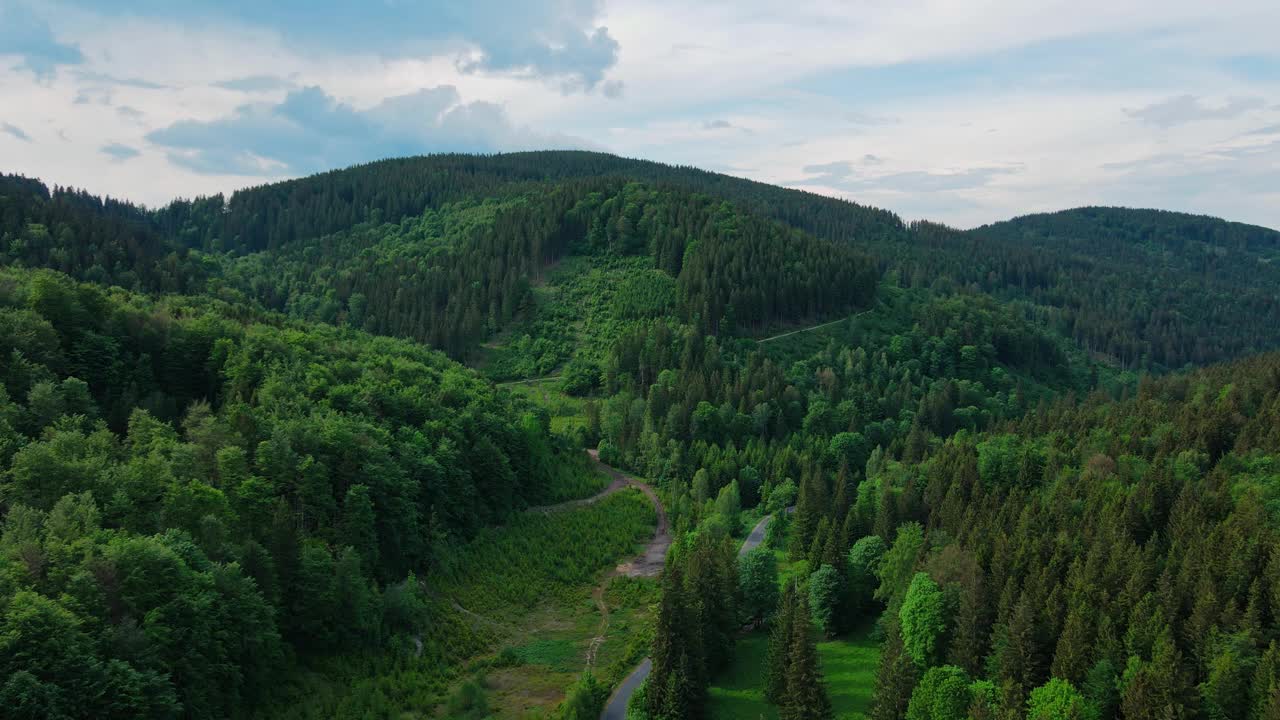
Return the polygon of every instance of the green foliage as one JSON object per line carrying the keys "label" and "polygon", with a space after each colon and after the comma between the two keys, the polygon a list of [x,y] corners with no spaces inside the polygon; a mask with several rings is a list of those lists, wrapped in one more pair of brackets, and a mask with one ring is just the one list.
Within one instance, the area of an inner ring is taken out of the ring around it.
{"label": "green foliage", "polygon": [[730,535],[737,535],[740,529],[741,498],[737,481],[735,480],[719,490],[716,498],[714,508],[716,513],[725,520]]}
{"label": "green foliage", "polygon": [[[439,590],[474,612],[498,614],[509,607],[528,608],[552,595],[563,593],[587,583],[604,567],[631,552],[636,545],[650,537],[655,520],[652,504],[637,490],[624,490],[575,511],[547,513],[530,512],[517,515],[506,527],[485,529],[466,545],[454,549],[439,572],[437,580]],[[537,587],[539,591],[531,594],[530,587]]]}
{"label": "green foliage", "polygon": [[910,586],[915,583],[915,569],[924,545],[924,537],[923,528],[917,523],[906,523],[897,528],[897,534],[891,547],[883,554],[877,574],[880,582],[873,596],[888,605],[891,615],[896,615]]}
{"label": "green foliage", "polygon": [[771,616],[777,607],[779,595],[777,562],[773,552],[766,547],[757,547],[741,557],[738,562],[739,579],[738,583],[742,596],[740,609],[743,617],[748,622],[765,619]]}
{"label": "green foliage", "polygon": [[922,668],[930,667],[941,652],[941,645],[949,622],[945,596],[929,574],[916,572],[904,597],[899,614],[899,618],[904,646],[909,656]]}
{"label": "green foliage", "polygon": [[831,704],[821,677],[816,647],[807,620],[812,613],[805,596],[801,594],[794,608],[795,617],[792,626],[784,696],[779,704],[779,717],[785,720],[830,720],[832,716]]}
{"label": "green foliage", "polygon": [[[647,534],[654,517],[643,499],[628,492],[571,513],[519,514],[521,508],[587,495],[602,485],[572,446],[597,445],[603,461],[640,470],[660,485],[679,533],[659,604],[654,680],[644,702],[653,718],[699,716],[709,676],[729,660],[742,597],[750,615],[767,614],[767,560],[740,570],[728,537],[742,512],[767,499],[772,548],[789,532],[798,569],[821,568],[779,615],[810,604],[826,630],[880,602],[886,606],[875,718],[901,720],[940,662],[971,676],[974,718],[1044,711],[1045,716],[1263,718],[1277,709],[1275,639],[1280,501],[1276,355],[1130,386],[1125,370],[1164,370],[1274,347],[1277,233],[1174,213],[1093,208],[1022,218],[964,233],[844,202],[708,173],[587,153],[521,153],[482,158],[455,155],[387,161],[148,211],[11,176],[0,179],[0,315],[0,664],[0,704],[26,716],[237,716],[273,695],[264,679],[343,651],[385,674],[356,683],[350,698],[303,685],[281,716],[387,715],[438,700],[451,665],[488,645],[452,602],[495,615],[586,583]],[[771,657],[787,658],[767,684],[790,717],[826,715],[807,622],[792,622]],[[477,361],[489,379],[560,375],[561,395],[523,385],[504,392],[421,345]],[[458,713],[485,713],[478,684]]]}
{"label": "green foliage", "polygon": [[1031,691],[1028,703],[1027,720],[1084,720],[1093,716],[1085,698],[1068,682],[1059,678],[1052,678],[1045,684]]}
{"label": "green foliage", "polygon": [[483,684],[483,678],[476,678],[465,681],[449,698],[446,704],[447,717],[451,720],[482,720],[489,717],[489,708],[487,694]]}
{"label": "green foliage", "polygon": [[931,668],[924,674],[911,696],[906,715],[906,720],[965,720],[973,700],[970,679],[965,671],[955,666],[946,665]]}
{"label": "green foliage", "polygon": [[810,575],[808,582],[808,600],[812,621],[828,638],[834,635],[838,626],[837,608],[842,590],[840,574],[830,564],[824,564]]}
{"label": "green foliage", "polygon": [[582,674],[578,680],[569,690],[559,709],[559,717],[563,720],[598,720],[609,695],[609,688],[596,680],[594,674],[589,670]]}
{"label": "green foliage", "polygon": [[846,582],[846,587],[851,607],[855,612],[869,607],[873,600],[873,596],[879,582],[878,577],[880,566],[887,549],[883,539],[876,535],[867,535],[854,543],[848,554],[847,561],[848,574]]}

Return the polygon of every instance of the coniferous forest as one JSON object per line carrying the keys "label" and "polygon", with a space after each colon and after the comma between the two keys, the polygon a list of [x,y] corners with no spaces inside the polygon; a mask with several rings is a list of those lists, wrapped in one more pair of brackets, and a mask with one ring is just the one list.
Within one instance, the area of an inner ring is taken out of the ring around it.
{"label": "coniferous forest", "polygon": [[[17,176],[0,176],[0,704],[9,718],[595,718],[630,671],[648,658],[649,676],[620,701],[632,718],[1271,720],[1280,714],[1280,232],[1165,211],[1091,207],[1022,217],[965,232],[840,200],[701,171],[581,151],[399,158],[151,209]],[[664,536],[671,542],[660,572],[636,571],[635,555]]]}

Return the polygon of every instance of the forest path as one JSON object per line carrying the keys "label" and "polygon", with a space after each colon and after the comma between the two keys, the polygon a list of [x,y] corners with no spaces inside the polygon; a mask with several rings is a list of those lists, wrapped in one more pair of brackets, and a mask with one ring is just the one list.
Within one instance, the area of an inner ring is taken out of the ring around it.
{"label": "forest path", "polygon": [[[613,576],[624,575],[632,577],[656,577],[663,568],[667,551],[672,541],[667,515],[661,501],[651,486],[628,474],[601,462],[595,449],[587,451],[599,468],[615,479],[611,486],[620,482],[627,486],[637,487],[651,500],[658,514],[658,521],[654,536],[645,551],[632,560],[618,565],[593,594],[601,611],[602,619],[599,634],[593,640],[588,651],[588,667],[593,666],[597,650],[604,641],[609,619],[608,609],[603,595]],[[651,659],[646,657],[623,681],[607,701],[601,715],[602,720],[625,720],[627,708],[631,696],[648,675],[652,666]]]}
{"label": "forest path", "polygon": [[504,387],[523,384],[529,384],[558,379],[562,376],[559,375],[552,375],[542,377],[496,383],[494,384],[498,387]]}
{"label": "forest path", "polygon": [[605,597],[605,591],[614,574],[611,574],[605,581],[593,590],[592,597],[601,617],[598,633],[590,642],[586,657],[587,670],[594,670],[597,654],[600,647],[606,640],[606,634],[609,624],[609,609]]}
{"label": "forest path", "polygon": [[[601,720],[625,720],[630,699],[639,686],[648,676],[653,668],[651,658],[645,658],[624,680],[609,698],[601,714]],[[745,539],[739,551],[740,558],[763,543],[772,514],[762,517]],[[660,526],[666,526],[665,514],[660,519]],[[787,508],[785,512],[790,513],[794,511],[794,506]],[[593,457],[599,462],[593,451]],[[670,544],[669,537],[666,544]]]}
{"label": "forest path", "polygon": [[758,340],[757,343],[763,343],[822,328],[837,324],[866,314],[871,311],[871,308],[849,316],[825,323],[780,334]]}
{"label": "forest path", "polygon": [[654,536],[643,553],[632,560],[618,565],[614,573],[634,577],[656,577],[661,571],[665,562],[665,557],[672,540],[665,509],[653,488],[646,483],[624,472],[605,464],[599,460],[598,451],[591,448],[588,452],[598,468],[614,478],[610,488],[618,484],[618,489],[629,486],[638,488],[647,496],[654,505],[658,518]]}

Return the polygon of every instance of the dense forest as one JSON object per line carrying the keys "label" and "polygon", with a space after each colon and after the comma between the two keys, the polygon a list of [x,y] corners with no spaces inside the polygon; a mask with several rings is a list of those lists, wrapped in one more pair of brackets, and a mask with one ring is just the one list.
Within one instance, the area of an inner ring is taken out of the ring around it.
{"label": "dense forest", "polygon": [[[517,663],[514,653],[494,655],[494,619],[534,612],[543,595],[581,604],[581,592],[653,530],[654,510],[634,489],[562,515],[523,510],[589,495],[603,487],[582,449],[649,480],[662,500],[674,538],[658,585],[630,585],[634,641],[618,661],[652,657],[652,676],[631,702],[634,716],[656,719],[717,717],[709,687],[742,662],[743,626],[768,634],[758,673],[763,712],[795,720],[836,716],[817,646],[868,631],[879,647],[874,719],[1280,718],[1280,558],[1275,551],[1280,508],[1280,358],[1260,352],[1280,347],[1280,233],[1172,212],[1085,208],[959,231],[851,203],[701,171],[582,152],[399,158],[150,210],[10,175],[0,178],[0,700],[13,717],[425,717],[484,717],[483,688],[464,682],[461,668]],[[554,716],[593,717],[623,667],[583,675]],[[741,536],[771,512],[767,550],[736,557]]]}
{"label": "dense forest", "polygon": [[380,644],[390,635],[422,633],[430,621],[413,575],[446,566],[451,547],[525,506],[550,500],[561,476],[581,464],[547,429],[546,417],[434,352],[407,342],[270,318],[245,321],[216,300],[153,299],[72,281],[50,271],[9,271],[0,276],[4,371],[0,399],[0,500],[6,513],[0,547],[0,652],[3,702],[22,717],[228,717],[260,703],[289,656]]}

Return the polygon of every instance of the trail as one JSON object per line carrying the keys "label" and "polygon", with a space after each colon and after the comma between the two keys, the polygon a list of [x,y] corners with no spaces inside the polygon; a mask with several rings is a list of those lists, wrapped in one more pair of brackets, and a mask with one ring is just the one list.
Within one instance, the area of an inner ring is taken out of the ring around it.
{"label": "trail", "polygon": [[661,571],[665,562],[666,553],[672,541],[665,509],[653,488],[649,485],[630,475],[603,463],[599,460],[597,451],[591,448],[588,452],[598,468],[613,477],[614,482],[610,487],[618,483],[639,489],[647,496],[654,505],[658,518],[654,536],[644,551],[638,556],[630,561],[618,565],[613,573],[633,577],[656,577]]}
{"label": "trail", "polygon": [[521,380],[504,382],[494,384],[498,387],[503,387],[522,384],[537,383],[561,378],[561,375],[553,375],[537,378],[533,378]]}
{"label": "trail", "polygon": [[833,325],[867,314],[872,309],[869,309],[852,315],[829,322],[780,334],[763,339],[757,340],[757,343],[764,343],[794,335],[814,330]]}
{"label": "trail", "polygon": [[[739,557],[742,557],[756,548],[763,542],[766,536],[768,527],[774,515],[770,514],[762,517],[745,539],[739,551]],[[785,509],[786,514],[792,514],[795,510],[795,506],[790,506]]]}
{"label": "trail", "polygon": [[596,494],[586,498],[582,498],[549,505],[528,507],[525,512],[539,512],[545,514],[549,514],[566,510],[592,505],[621,490],[631,486],[625,479],[615,477],[609,485]]}
{"label": "trail", "polygon": [[609,623],[609,609],[604,597],[608,584],[612,577],[612,573],[604,582],[593,590],[592,597],[601,615],[601,619],[597,635],[592,640],[588,648],[586,659],[587,670],[594,669],[597,654],[600,646],[604,643]]}
{"label": "trail", "polygon": [[[604,642],[609,620],[608,606],[604,599],[604,592],[612,578],[619,575],[634,577],[657,577],[665,564],[665,557],[672,540],[665,508],[651,486],[630,475],[600,462],[597,450],[587,450],[598,467],[615,479],[611,487],[619,483],[640,489],[653,503],[658,515],[658,521],[653,538],[641,554],[629,561],[618,565],[593,594],[602,615],[600,629],[588,648],[587,660],[588,668],[592,668],[599,648]],[[607,701],[601,716],[602,720],[625,720],[627,707],[632,695],[652,669],[651,659],[646,657],[623,681]]]}

